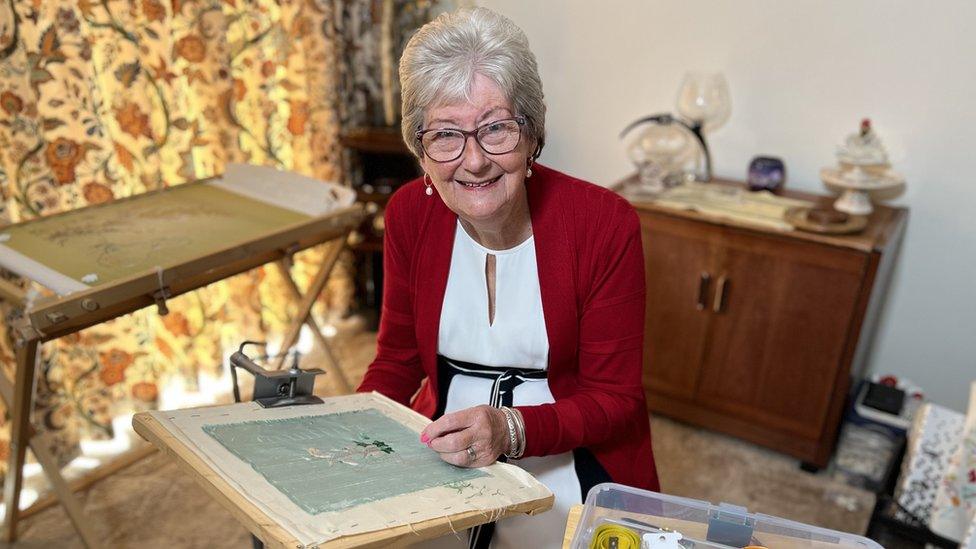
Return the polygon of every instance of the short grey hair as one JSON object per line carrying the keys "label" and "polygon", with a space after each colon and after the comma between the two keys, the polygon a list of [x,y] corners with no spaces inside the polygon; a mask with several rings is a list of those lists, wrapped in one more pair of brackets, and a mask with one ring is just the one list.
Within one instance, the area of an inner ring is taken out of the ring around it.
{"label": "short grey hair", "polygon": [[526,135],[537,143],[536,150],[529,154],[536,159],[543,148],[545,133],[545,107],[542,86],[535,57],[531,51],[525,33],[509,19],[487,8],[463,8],[442,14],[418,30],[408,43],[401,58],[399,70],[402,100],[402,132],[405,143],[419,159],[423,154],[415,133],[423,127],[426,110],[432,106],[469,98],[470,88],[477,74],[487,77],[499,87],[513,105],[516,114],[527,117]]}

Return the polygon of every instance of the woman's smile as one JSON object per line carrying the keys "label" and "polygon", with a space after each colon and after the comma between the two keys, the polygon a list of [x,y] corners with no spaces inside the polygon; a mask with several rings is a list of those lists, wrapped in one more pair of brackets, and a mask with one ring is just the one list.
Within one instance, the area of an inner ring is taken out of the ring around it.
{"label": "woman's smile", "polygon": [[476,191],[485,189],[490,186],[499,181],[504,174],[500,174],[492,178],[475,180],[476,179],[465,180],[459,179],[455,179],[455,182],[467,189]]}

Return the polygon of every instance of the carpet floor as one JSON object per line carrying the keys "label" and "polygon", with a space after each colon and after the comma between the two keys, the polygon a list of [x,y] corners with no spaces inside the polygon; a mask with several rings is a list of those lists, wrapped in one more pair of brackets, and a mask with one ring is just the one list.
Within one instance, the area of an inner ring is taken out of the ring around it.
{"label": "carpet floor", "polygon": [[[796,460],[736,439],[702,430],[661,417],[653,417],[652,424],[654,450],[663,493],[743,506],[753,513],[761,513],[861,535],[865,530],[874,504],[874,494],[833,481],[825,471],[815,475],[801,471]],[[178,468],[171,458],[157,452],[101,481],[79,495],[89,520],[107,547],[136,548],[174,547],[183,548],[250,548],[250,536],[243,527]],[[61,507],[55,506],[22,520],[19,539],[12,547],[83,547]],[[357,381],[375,354],[375,332],[336,337],[336,353],[350,381]],[[317,391],[326,395],[339,393],[328,375]],[[314,366],[311,356],[304,366]]]}

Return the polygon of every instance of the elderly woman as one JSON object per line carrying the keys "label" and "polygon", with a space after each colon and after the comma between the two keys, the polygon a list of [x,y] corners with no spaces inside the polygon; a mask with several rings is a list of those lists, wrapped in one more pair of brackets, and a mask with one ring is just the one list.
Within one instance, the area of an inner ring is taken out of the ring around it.
{"label": "elderly woman", "polygon": [[593,484],[611,481],[646,489],[658,489],[641,378],[645,289],[638,217],[628,203],[610,191],[535,163],[545,143],[545,110],[541,81],[525,34],[509,20],[484,8],[443,14],[417,32],[405,49],[400,65],[404,140],[418,157],[425,176],[400,188],[386,208],[385,285],[377,355],[358,390],[379,392],[434,419],[420,439],[455,466],[482,467],[504,458],[532,473],[555,493],[555,510],[538,516],[510,518],[471,536],[474,546],[553,548],[560,544],[569,507],[582,501]]}

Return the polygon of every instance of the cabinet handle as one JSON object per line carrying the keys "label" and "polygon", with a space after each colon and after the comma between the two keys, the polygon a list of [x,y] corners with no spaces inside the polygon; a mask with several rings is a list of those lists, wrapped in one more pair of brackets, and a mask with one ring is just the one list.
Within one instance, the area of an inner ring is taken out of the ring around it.
{"label": "cabinet handle", "polygon": [[704,271],[700,273],[699,287],[696,308],[699,312],[706,308],[706,296],[711,278],[709,273]]}
{"label": "cabinet handle", "polygon": [[725,302],[725,296],[728,280],[727,276],[724,274],[719,277],[717,284],[717,287],[713,302],[713,307],[712,309],[714,313],[721,313],[724,308]]}

